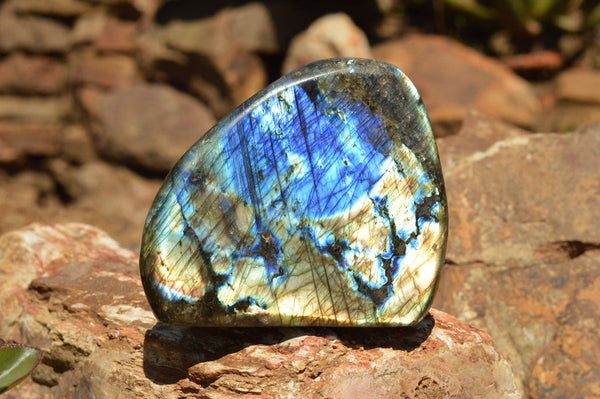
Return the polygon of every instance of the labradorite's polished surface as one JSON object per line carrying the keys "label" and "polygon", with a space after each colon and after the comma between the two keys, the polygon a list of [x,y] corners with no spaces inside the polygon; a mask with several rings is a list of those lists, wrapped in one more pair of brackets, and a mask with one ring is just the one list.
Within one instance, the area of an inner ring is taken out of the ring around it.
{"label": "labradorite's polished surface", "polygon": [[446,248],[447,210],[443,180],[435,142],[424,106],[414,86],[402,72],[390,64],[360,59],[334,59],[312,63],[287,75],[257,94],[216,125],[182,157],[165,181],[149,213],[144,232],[140,262],[142,280],[149,301],[157,317],[165,323],[203,326],[310,325],[351,326],[386,326],[415,324],[424,316],[431,302]]}

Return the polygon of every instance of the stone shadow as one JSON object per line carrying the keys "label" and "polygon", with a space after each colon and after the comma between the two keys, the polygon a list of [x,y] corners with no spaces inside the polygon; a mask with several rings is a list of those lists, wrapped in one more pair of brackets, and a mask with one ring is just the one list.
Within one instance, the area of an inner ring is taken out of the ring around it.
{"label": "stone shadow", "polygon": [[339,341],[348,347],[357,349],[388,348],[409,352],[418,348],[427,340],[435,325],[434,319],[429,313],[419,324],[409,327],[371,327],[363,328],[341,327],[258,327],[236,328],[191,327],[175,326],[159,323],[145,332],[143,365],[145,376],[158,384],[170,384],[187,377],[188,368],[199,363],[215,360],[253,345],[275,345],[296,337],[310,335]]}

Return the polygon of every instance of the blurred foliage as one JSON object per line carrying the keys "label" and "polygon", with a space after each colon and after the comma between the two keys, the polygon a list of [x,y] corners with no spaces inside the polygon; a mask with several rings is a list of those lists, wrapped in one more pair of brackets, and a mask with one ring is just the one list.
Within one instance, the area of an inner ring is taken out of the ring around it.
{"label": "blurred foliage", "polygon": [[23,345],[15,344],[7,344],[0,340],[0,394],[11,389],[26,379],[39,364],[44,353],[39,349]]}
{"label": "blurred foliage", "polygon": [[[406,0],[404,10],[419,10],[425,24],[425,30],[431,29],[443,34],[450,34],[476,45],[476,41],[496,53],[505,54],[524,52],[542,48],[555,48],[568,58],[582,47],[583,39],[591,36],[594,28],[600,26],[600,3],[596,0]],[[579,41],[578,45],[567,48],[566,44],[572,44],[575,37]],[[428,24],[426,14],[430,15]],[[422,12],[428,8],[430,12]]]}
{"label": "blurred foliage", "polygon": [[519,34],[539,35],[544,30],[544,26],[552,25],[566,32],[581,32],[586,29],[594,26],[600,22],[600,5],[596,1],[574,0],[439,0],[458,11],[466,13],[472,17],[482,20],[493,21],[514,33]]}

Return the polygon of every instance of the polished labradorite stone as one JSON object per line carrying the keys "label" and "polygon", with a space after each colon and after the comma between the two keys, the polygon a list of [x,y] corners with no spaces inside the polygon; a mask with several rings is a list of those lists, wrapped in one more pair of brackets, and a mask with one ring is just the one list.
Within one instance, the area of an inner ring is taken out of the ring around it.
{"label": "polished labradorite stone", "polygon": [[318,325],[341,326],[387,326],[415,324],[424,316],[432,300],[444,254],[447,230],[447,209],[443,180],[435,142],[424,106],[414,86],[402,72],[390,64],[364,59],[333,59],[313,63],[288,74],[247,101],[205,134],[179,161],[165,181],[149,213],[144,232],[140,262],[143,285],[152,308],[161,322],[201,326],[275,326]]}

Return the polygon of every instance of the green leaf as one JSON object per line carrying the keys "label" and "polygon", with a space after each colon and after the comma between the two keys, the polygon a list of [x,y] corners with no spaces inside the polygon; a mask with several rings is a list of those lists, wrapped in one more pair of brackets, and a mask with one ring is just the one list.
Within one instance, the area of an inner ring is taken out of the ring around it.
{"label": "green leaf", "polygon": [[588,15],[586,19],[586,27],[590,28],[600,23],[600,4],[598,4]]}
{"label": "green leaf", "polygon": [[529,0],[529,11],[532,17],[536,19],[541,20],[548,18],[557,8],[564,5],[564,0]]}
{"label": "green leaf", "polygon": [[0,347],[0,394],[12,388],[21,382],[30,375],[33,370],[38,366],[43,356],[43,352],[36,348],[19,345],[8,344],[8,345]]}

